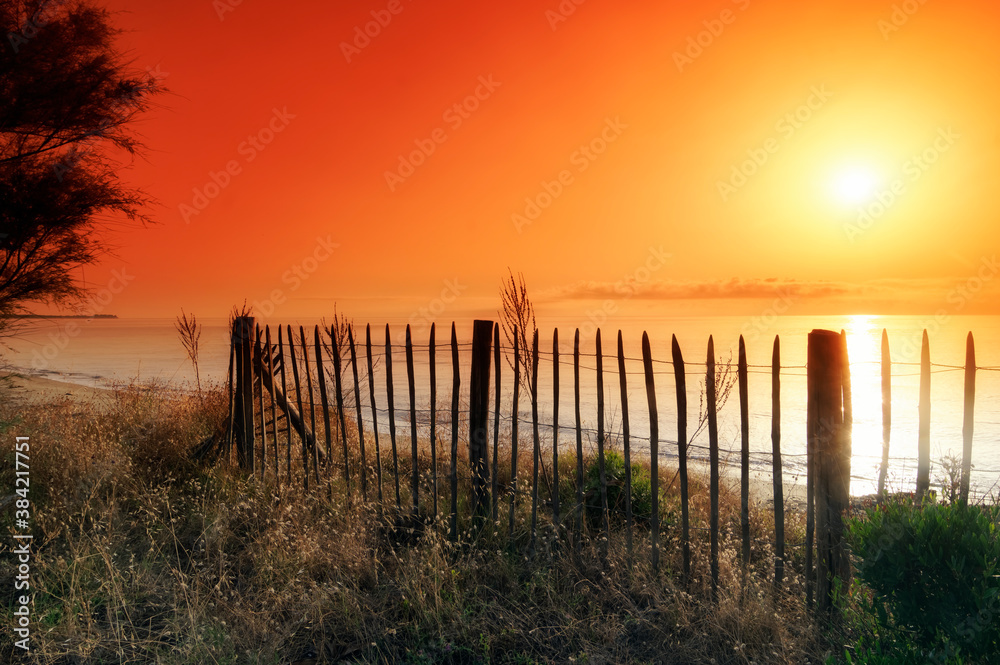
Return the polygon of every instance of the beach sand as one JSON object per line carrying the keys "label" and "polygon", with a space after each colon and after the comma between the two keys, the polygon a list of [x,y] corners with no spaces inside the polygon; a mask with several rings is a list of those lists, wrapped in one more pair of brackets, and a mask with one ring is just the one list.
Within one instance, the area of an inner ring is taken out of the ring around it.
{"label": "beach sand", "polygon": [[0,398],[22,403],[48,403],[69,400],[90,402],[108,400],[112,399],[112,391],[108,389],[87,386],[27,375],[12,373],[0,375]]}
{"label": "beach sand", "polygon": [[[110,402],[113,398],[113,390],[106,388],[93,387],[22,374],[10,373],[0,376],[0,399],[8,399],[16,403],[52,403],[67,400],[80,403],[92,403]],[[804,478],[793,478],[786,473],[783,484],[783,491],[786,510],[798,510],[804,508],[806,501]],[[773,484],[770,475],[755,470],[751,475],[750,489],[753,500],[769,505],[773,503]],[[738,492],[739,469],[723,466],[720,470],[720,482]],[[707,478],[708,470],[706,465],[691,464],[691,471]],[[672,479],[676,490],[677,478],[670,478],[674,473],[667,473],[667,477],[661,478],[661,482],[669,484]]]}

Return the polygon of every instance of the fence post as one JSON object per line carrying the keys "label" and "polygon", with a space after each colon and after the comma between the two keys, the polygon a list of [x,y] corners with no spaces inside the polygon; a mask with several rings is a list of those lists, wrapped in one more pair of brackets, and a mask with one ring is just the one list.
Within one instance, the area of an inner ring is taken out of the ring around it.
{"label": "fence post", "polygon": [[236,444],[238,465],[242,469],[252,468],[254,439],[253,402],[253,372],[251,359],[252,335],[255,323],[254,317],[234,317],[232,332],[236,363],[236,378],[234,396],[234,439]]}
{"label": "fence post", "polygon": [[773,343],[772,362],[772,465],[775,529],[775,545],[774,582],[775,588],[780,589],[783,581],[785,550],[784,525],[785,521],[781,452],[780,443],[781,439],[780,376],[780,338],[776,335]]}
{"label": "fence post", "polygon": [[976,364],[974,340],[971,330],[967,337],[964,404],[963,433],[963,446],[962,469],[960,492],[960,500],[964,503],[968,502],[970,486],[971,461],[974,426],[974,413]]}
{"label": "fence post", "polygon": [[844,423],[844,398],[845,378],[849,369],[846,364],[846,346],[840,333],[824,330],[813,330],[808,336],[808,400],[807,437],[813,444],[815,463],[810,466],[810,473],[814,475],[816,541],[817,545],[816,598],[818,610],[832,614],[836,609],[832,602],[838,579],[844,589],[849,582],[850,568],[849,554],[844,539],[843,515],[849,504],[850,462],[850,445]]}
{"label": "fence post", "polygon": [[883,328],[881,343],[881,374],[883,443],[881,464],[879,470],[877,489],[879,505],[883,502],[889,461],[889,453],[891,426],[891,358],[887,330]]}
{"label": "fence post", "polygon": [[470,378],[469,451],[470,466],[472,473],[472,510],[475,526],[481,527],[484,519],[490,512],[488,452],[488,433],[491,351],[494,322],[486,320],[474,320],[472,348],[472,362]]}
{"label": "fence post", "polygon": [[918,466],[916,486],[916,500],[919,505],[929,492],[930,482],[929,478],[930,468],[930,398],[931,367],[928,334],[925,328],[922,336],[919,394],[918,454]]}

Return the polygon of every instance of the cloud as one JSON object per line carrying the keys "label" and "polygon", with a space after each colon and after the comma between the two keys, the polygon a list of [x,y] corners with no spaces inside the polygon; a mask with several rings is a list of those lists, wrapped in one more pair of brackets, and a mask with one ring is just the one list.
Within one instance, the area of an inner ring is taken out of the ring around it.
{"label": "cloud", "polygon": [[781,278],[734,278],[726,280],[649,281],[645,283],[623,280],[615,282],[582,281],[574,284],[547,290],[538,299],[546,301],[620,299],[624,297],[649,300],[708,300],[731,299],[768,299],[778,297],[809,299],[833,298],[862,299],[896,298],[902,294],[918,292],[923,296],[945,291],[954,283],[944,279],[920,279],[916,280],[888,279],[857,283],[821,280],[801,280]]}

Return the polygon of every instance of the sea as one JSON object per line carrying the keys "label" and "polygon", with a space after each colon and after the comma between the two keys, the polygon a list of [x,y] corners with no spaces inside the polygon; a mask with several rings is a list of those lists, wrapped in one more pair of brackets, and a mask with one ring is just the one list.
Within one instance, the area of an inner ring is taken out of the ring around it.
{"label": "sea", "polygon": [[[771,361],[775,336],[781,340],[781,446],[784,483],[802,484],[805,477],[806,399],[806,358],[808,333],[815,328],[846,332],[851,369],[853,418],[851,494],[874,492],[883,446],[880,352],[883,329],[887,331],[893,366],[888,481],[891,490],[908,491],[915,485],[917,462],[920,347],[924,329],[928,334],[931,362],[931,486],[946,486],[950,466],[962,456],[966,336],[974,333],[977,368],[971,484],[975,496],[1000,494],[1000,316],[850,316],[694,317],[640,316],[619,318],[614,329],[601,328],[605,427],[612,449],[624,446],[617,336],[621,331],[624,353],[630,448],[633,457],[649,454],[650,422],[641,351],[642,334],[648,334],[653,362],[660,456],[667,461],[677,456],[677,411],[670,339],[676,336],[686,363],[689,435],[701,423],[708,342],[712,336],[719,373],[730,363],[735,381],[738,341],[742,334],[747,347],[751,464],[756,476],[769,479],[772,467]],[[181,343],[173,319],[64,319],[25,320],[1,351],[4,363],[14,371],[90,386],[151,382],[193,391],[196,372]],[[575,450],[573,344],[579,318],[539,320],[538,408],[542,443],[551,450],[555,405],[553,373],[553,330],[559,334],[558,449]],[[371,324],[376,401],[381,437],[388,427],[385,344],[386,326],[391,336],[395,419],[399,438],[409,437],[409,397],[404,345],[406,320],[392,319]],[[597,437],[596,329],[591,324],[580,329],[580,388],[585,447],[595,449]],[[202,384],[225,383],[229,357],[229,331],[226,319],[204,319],[199,344],[198,370]],[[445,427],[451,408],[452,374],[449,320],[436,329],[437,438],[450,442],[450,428]],[[413,329],[415,396],[418,426],[426,436],[430,409],[429,331],[422,325]],[[740,464],[739,394],[735,384],[719,411],[720,457],[731,471]],[[456,322],[460,348],[460,403],[467,409],[472,319]],[[356,331],[361,400],[366,423],[371,416],[364,326]],[[501,413],[505,429],[510,427],[512,373],[508,362],[502,362]],[[708,459],[708,430],[704,427],[695,435],[688,453],[697,467]],[[521,433],[531,432],[531,398],[521,389],[517,418]],[[311,340],[316,320],[289,321],[298,337],[300,324]],[[346,389],[353,387],[352,374],[345,368]]]}

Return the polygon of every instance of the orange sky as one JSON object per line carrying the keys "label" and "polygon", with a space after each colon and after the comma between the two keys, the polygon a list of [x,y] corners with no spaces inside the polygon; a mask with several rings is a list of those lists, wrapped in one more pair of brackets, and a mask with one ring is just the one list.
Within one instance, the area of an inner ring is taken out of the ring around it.
{"label": "orange sky", "polygon": [[998,182],[1000,178],[1000,13],[992,2],[807,2],[740,0],[611,3],[607,0],[485,3],[420,0],[279,3],[262,0],[109,0],[136,66],[158,70],[170,92],[137,126],[150,151],[122,174],[158,200],[155,226],[115,235],[116,255],[86,273],[87,282],[101,288],[121,269],[128,284],[102,310],[125,316],[174,316],[182,307],[203,317],[223,316],[245,298],[274,320],[330,314],[334,306],[362,320],[403,317],[432,306],[443,320],[496,311],[498,285],[508,266],[524,273],[539,313],[575,313],[608,299],[623,313],[653,307],[657,313],[751,313],[787,297],[791,313],[1000,313]]}

